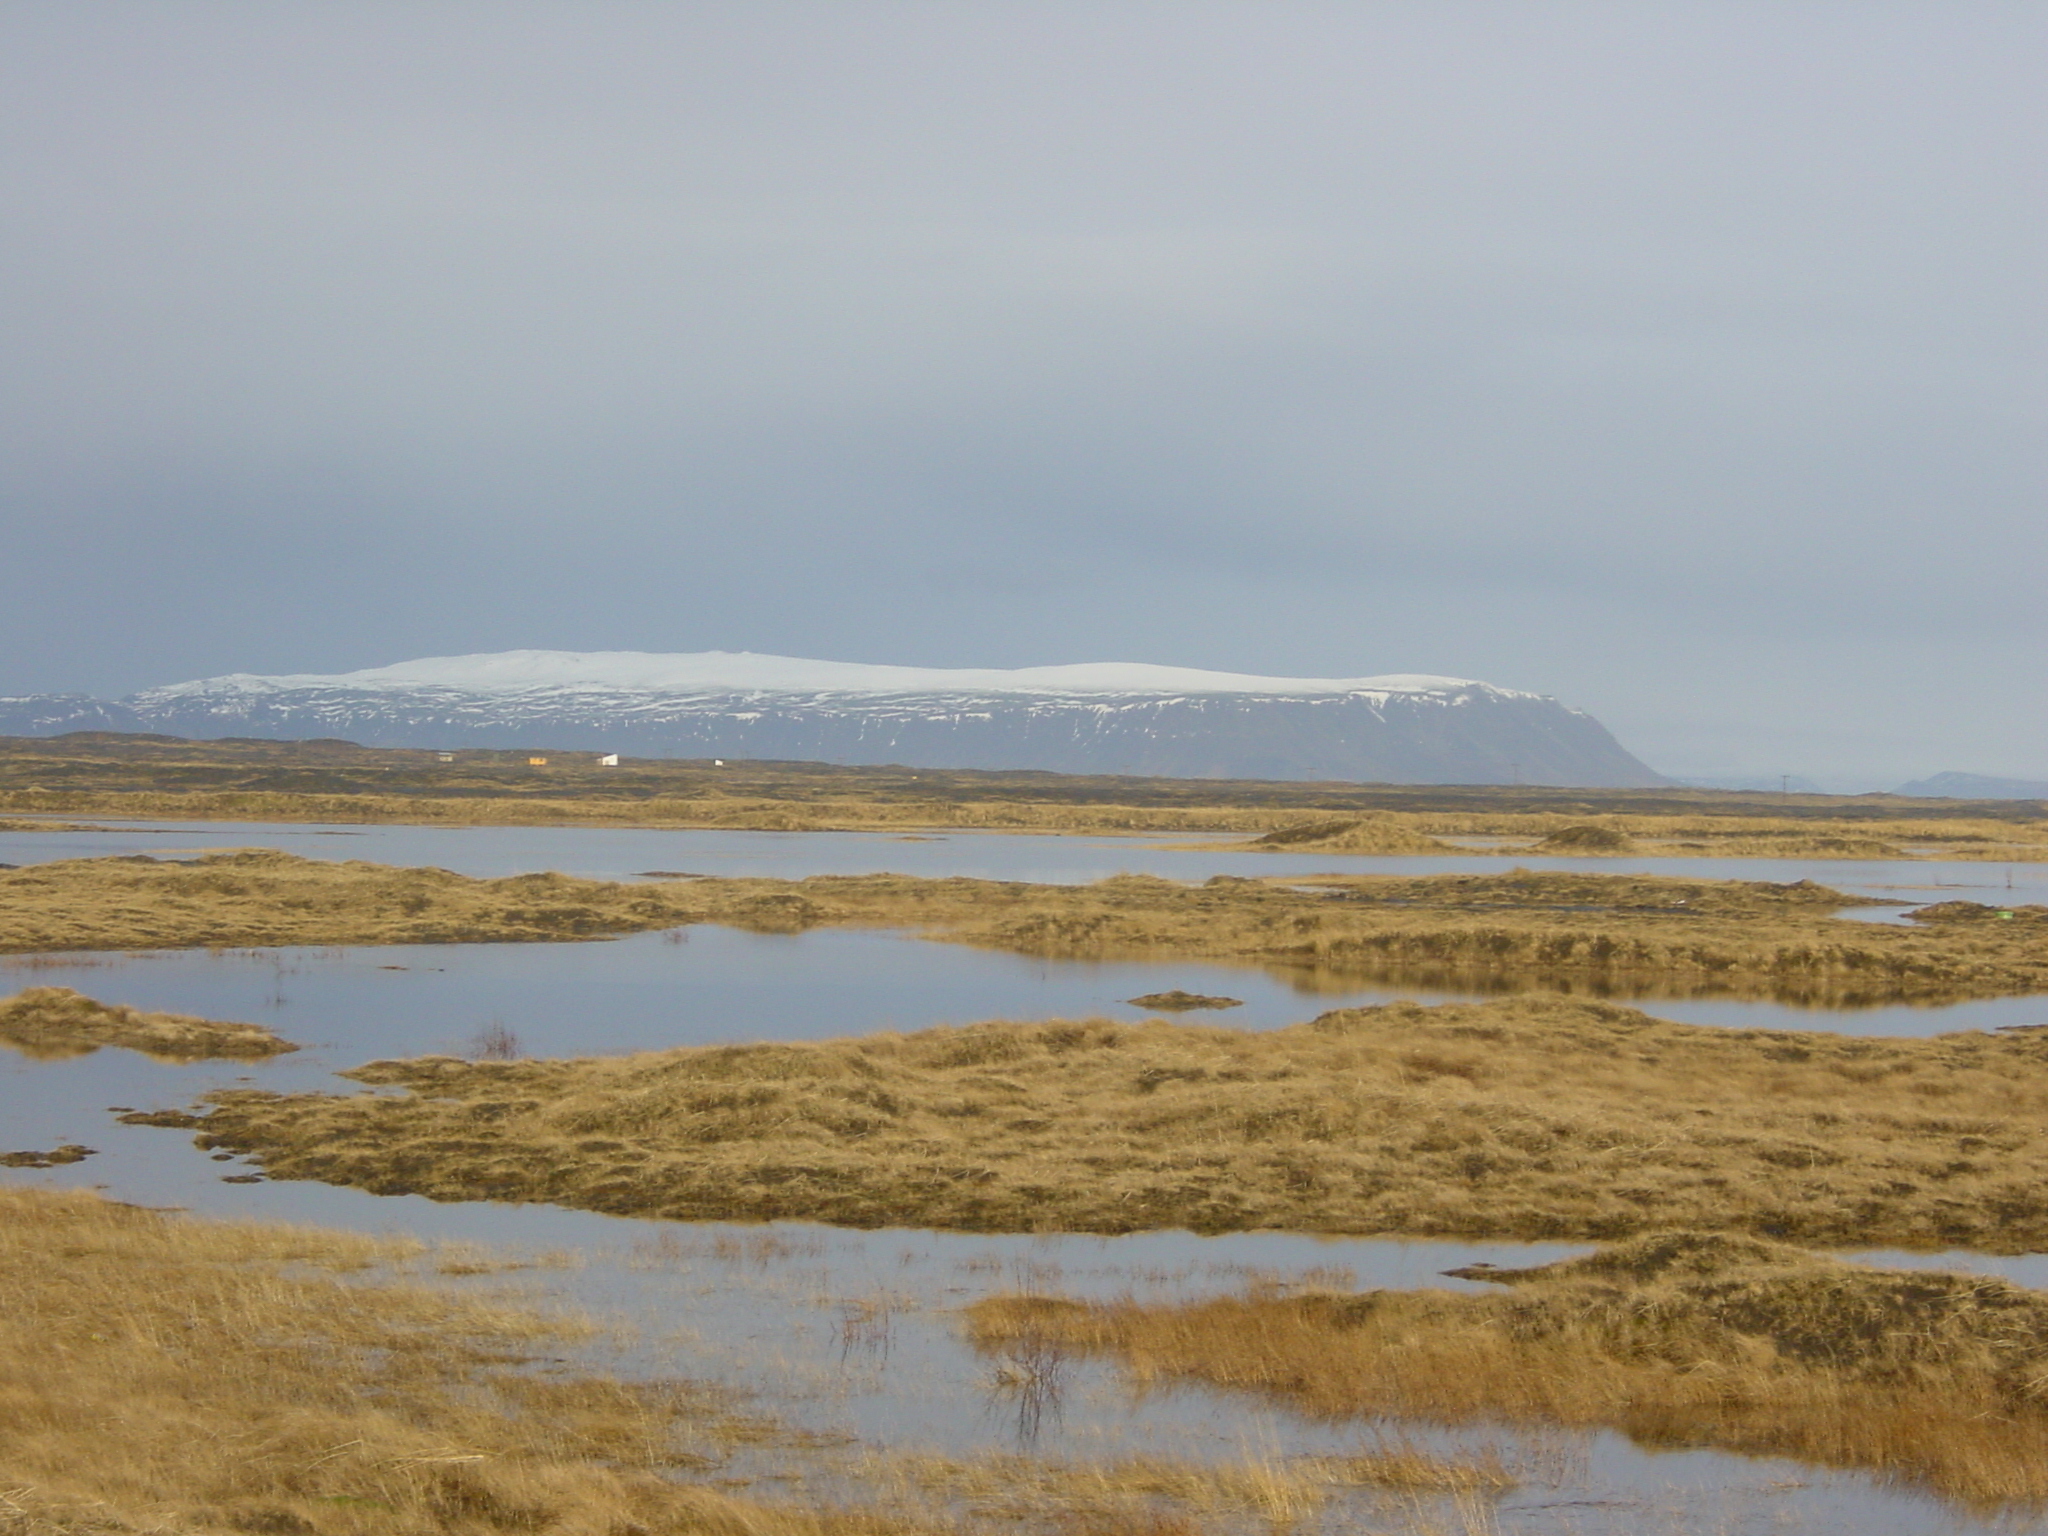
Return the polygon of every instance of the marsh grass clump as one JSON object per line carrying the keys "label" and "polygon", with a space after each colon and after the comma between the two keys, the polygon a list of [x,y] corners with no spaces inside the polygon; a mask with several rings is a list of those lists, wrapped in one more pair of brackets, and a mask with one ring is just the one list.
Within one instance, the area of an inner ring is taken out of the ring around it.
{"label": "marsh grass clump", "polygon": [[1457,851],[1446,843],[1417,829],[1410,819],[1387,816],[1314,821],[1279,828],[1256,838],[1250,846],[1258,849],[1320,851],[1370,855],[1432,855]]}
{"label": "marsh grass clump", "polygon": [[1392,1416],[1454,1424],[1489,1421],[1620,1429],[1648,1446],[1718,1448],[1866,1471],[1981,1506],[2048,1500],[2048,1295],[1982,1276],[1872,1269],[1770,1242],[1723,1234],[1662,1231],[1546,1268],[1462,1272],[1501,1283],[1505,1294],[1385,1291],[1230,1297],[1168,1307],[1016,1296],[986,1300],[969,1309],[969,1335],[980,1349],[997,1353],[1021,1333],[1058,1336],[1075,1349],[1112,1355],[1137,1382],[1181,1380],[1262,1394],[1319,1417]]}
{"label": "marsh grass clump", "polygon": [[1223,996],[1199,994],[1176,988],[1168,991],[1146,994],[1126,1000],[1132,1006],[1158,1011],[1179,1012],[1206,1010],[1222,1010],[1243,1006],[1243,1000]]}
{"label": "marsh grass clump", "polygon": [[518,1034],[500,1020],[494,1020],[474,1033],[467,1042],[465,1054],[469,1059],[479,1061],[512,1061],[520,1059],[526,1054]]}
{"label": "marsh grass clump", "polygon": [[1580,823],[1563,826],[1545,836],[1536,846],[1536,851],[1552,853],[1599,853],[1612,854],[1631,853],[1637,850],[1636,842],[1616,826]]}
{"label": "marsh grass clump", "polygon": [[1960,1033],[1920,1040],[1679,1025],[1611,1004],[1523,997],[1488,1003],[1348,1009],[1272,1032],[1166,1022],[992,1023],[831,1041],[699,1047],[607,1058],[497,1062],[434,1057],[372,1063],[347,1074],[381,1091],[356,1095],[219,1090],[195,1125],[202,1146],[249,1154],[271,1178],[305,1178],[444,1199],[536,1200],[615,1213],[693,1220],[803,1220],[991,1232],[1275,1229],[1365,1235],[1610,1240],[1673,1224],[1819,1244],[2048,1249],[2048,1032]]}
{"label": "marsh grass clump", "polygon": [[0,1000],[0,1043],[36,1059],[53,1060],[81,1056],[104,1047],[125,1047],[161,1060],[182,1062],[210,1059],[260,1060],[299,1049],[263,1026],[139,1010],[123,1005],[101,1003],[65,987],[36,987]]}
{"label": "marsh grass clump", "polygon": [[508,1532],[646,1533],[650,1536],[823,1536],[879,1533],[876,1524],[747,1504],[678,1480],[716,1467],[731,1446],[772,1433],[692,1387],[580,1376],[542,1365],[574,1328],[480,1300],[373,1276],[416,1253],[416,1245],[290,1228],[205,1222],[123,1206],[90,1194],[0,1188],[0,1529],[43,1536],[144,1531],[271,1532],[308,1536],[494,1536]]}
{"label": "marsh grass clump", "polygon": [[1101,1462],[1051,1461],[1015,1454],[960,1458],[927,1455],[890,1457],[867,1469],[871,1481],[904,1485],[979,1519],[1089,1533],[1195,1533],[1218,1519],[1252,1516],[1279,1530],[1328,1514],[1330,1505],[1362,1489],[1403,1494],[1499,1496],[1515,1484],[1496,1456],[1444,1457],[1396,1443],[1365,1445],[1354,1455],[1318,1457],[1252,1456],[1236,1462],[1203,1463],[1153,1456]]}

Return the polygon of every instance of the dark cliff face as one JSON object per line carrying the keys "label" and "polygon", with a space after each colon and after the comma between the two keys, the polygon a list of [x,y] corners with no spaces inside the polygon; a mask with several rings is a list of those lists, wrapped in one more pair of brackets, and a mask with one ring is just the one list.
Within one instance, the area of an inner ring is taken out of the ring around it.
{"label": "dark cliff face", "polygon": [[149,730],[193,737],[251,736],[282,739],[337,736],[374,746],[582,748],[656,757],[718,757],[1085,773],[1409,783],[1522,783],[1598,787],[1650,786],[1664,782],[1590,717],[1546,699],[1476,686],[1431,693],[1091,695],[638,694],[572,689],[489,695],[449,689],[367,690],[325,687],[286,690],[145,695],[117,703],[56,696],[0,701],[0,734],[40,735],[87,729]]}

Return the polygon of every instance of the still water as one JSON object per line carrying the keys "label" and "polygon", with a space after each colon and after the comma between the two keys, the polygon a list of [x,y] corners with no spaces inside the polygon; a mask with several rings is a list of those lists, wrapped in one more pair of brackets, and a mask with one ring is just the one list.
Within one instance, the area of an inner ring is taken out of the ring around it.
{"label": "still water", "polygon": [[[1328,1240],[1285,1234],[995,1237],[902,1230],[853,1232],[794,1222],[762,1226],[662,1223],[535,1206],[435,1202],[308,1183],[241,1183],[243,1164],[214,1161],[181,1132],[115,1124],[107,1108],[185,1105],[212,1086],[340,1087],[325,1068],[372,1053],[377,1025],[269,1066],[163,1065],[121,1050],[41,1063],[0,1051],[0,1120],[9,1146],[81,1141],[100,1150],[80,1165],[7,1176],[46,1186],[97,1186],[115,1198],[224,1216],[307,1222],[462,1247],[476,1243],[534,1267],[440,1283],[505,1294],[594,1319],[617,1330],[581,1354],[594,1367],[715,1382],[827,1448],[796,1460],[769,1451],[739,1452],[720,1475],[763,1478],[765,1491],[858,1497],[866,1457],[1018,1453],[1079,1464],[1142,1456],[1227,1463],[1355,1453],[1385,1438],[1450,1455],[1497,1454],[1519,1480],[1492,1511],[1499,1530],[1534,1536],[1616,1536],[1643,1531],[1752,1533],[1876,1531],[1957,1536],[2038,1528],[2023,1518],[1980,1523],[1918,1496],[1887,1491],[1866,1479],[1712,1452],[1647,1452],[1615,1434],[1517,1434],[1506,1430],[1310,1420],[1254,1399],[1197,1389],[1135,1392],[1107,1361],[1056,1360],[1034,1401],[963,1343],[957,1313],[979,1296],[1010,1291],[1174,1302],[1262,1285],[1479,1288],[1440,1274],[1458,1264],[1542,1264],[1583,1250],[1576,1245]],[[2048,1257],[1872,1256],[2005,1275],[2026,1284],[2048,1285]],[[1381,1509],[1364,1493],[1332,1502],[1320,1530],[1389,1529],[1410,1511]]]}
{"label": "still water", "polygon": [[436,866],[483,879],[548,869],[590,878],[625,879],[650,871],[794,879],[823,874],[894,873],[1053,883],[1085,883],[1128,872],[1199,883],[1213,875],[1278,876],[1335,873],[1414,875],[1500,872],[1518,865],[1534,869],[1786,882],[1808,879],[1859,895],[1919,903],[1958,898],[2005,904],[2048,902],[2048,863],[2001,864],[1828,859],[1566,858],[1518,854],[1402,857],[1233,851],[1226,845],[1239,839],[1174,835],[1170,841],[1217,846],[1161,847],[1162,838],[976,833],[790,833],[561,827],[518,828],[109,821],[89,832],[0,832],[0,863],[22,865],[59,859],[142,853],[163,857],[231,847],[273,847],[311,858]]}
{"label": "still water", "polygon": [[[1107,1363],[1062,1361],[1051,1399],[1027,1403],[961,1341],[956,1310],[981,1295],[1012,1290],[1171,1300],[1266,1283],[1458,1287],[1439,1271],[1471,1262],[1538,1264],[1578,1250],[1567,1246],[1324,1240],[1282,1234],[1011,1237],[658,1223],[532,1206],[436,1203],[305,1183],[229,1183],[245,1171],[196,1150],[185,1133],[115,1124],[110,1107],[184,1107],[213,1086],[349,1089],[332,1071],[378,1056],[459,1050],[485,1025],[510,1028],[533,1055],[614,1052],[711,1041],[797,1039],[999,1017],[1144,1016],[1121,1000],[1172,987],[1243,998],[1243,1007],[1195,1018],[1266,1029],[1331,1007],[1448,992],[1181,962],[1050,962],[868,931],[767,935],[699,928],[598,943],[16,957],[0,963],[0,992],[58,983],[113,1002],[268,1023],[308,1049],[269,1064],[163,1065],[121,1050],[39,1062],[0,1049],[0,1150],[78,1142],[99,1150],[76,1166],[4,1174],[30,1184],[99,1186],[119,1200],[464,1243],[542,1259],[539,1268],[444,1283],[507,1288],[620,1323],[617,1341],[594,1347],[594,1363],[720,1381],[751,1395],[753,1407],[846,1447],[845,1454],[1018,1451],[1073,1462],[1148,1455],[1227,1461],[1355,1452],[1381,1429],[1446,1452],[1497,1449],[1523,1480],[1496,1508],[1500,1529],[1537,1536],[1645,1531],[1970,1533],[2037,1528],[2026,1518],[1986,1524],[1857,1478],[1712,1453],[1650,1454],[1610,1434],[1541,1436],[1308,1421],[1271,1405],[1196,1389],[1134,1395]],[[0,836],[0,862],[251,845],[498,875],[545,867],[614,878],[648,870],[789,875],[877,870],[1084,882],[1128,869],[1193,880],[1217,873],[1439,872],[1506,868],[1500,858],[1380,859],[1159,850],[1125,839],[959,835],[922,843],[866,834],[659,833],[586,830],[162,826]],[[2021,866],[2010,897],[2002,867],[1825,861],[1520,860],[1534,866],[1822,881],[1877,897],[2042,900],[2040,866]],[[2048,998],[1839,1013],[1728,999],[1652,1002],[1656,1014],[1711,1023],[1904,1034],[2048,1021]],[[1882,1255],[1884,1261],[1972,1269],[2048,1286],[2048,1256]],[[1392,1523],[1366,1503],[1331,1506],[1326,1529]],[[817,1492],[856,1486],[826,1455],[812,1474]],[[740,1455],[731,1474],[771,1474]]]}

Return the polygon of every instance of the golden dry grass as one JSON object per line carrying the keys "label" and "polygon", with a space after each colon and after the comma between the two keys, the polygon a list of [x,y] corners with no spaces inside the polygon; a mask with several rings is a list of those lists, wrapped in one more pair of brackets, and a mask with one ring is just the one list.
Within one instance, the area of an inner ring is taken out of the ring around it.
{"label": "golden dry grass", "polygon": [[1385,856],[1448,854],[1461,851],[1419,830],[1414,817],[1403,817],[1396,813],[1363,818],[1345,818],[1300,822],[1264,834],[1248,846],[1261,851],[1322,851]]}
{"label": "golden dry grass", "polygon": [[164,861],[141,856],[62,861],[0,872],[0,949],[8,952],[309,944],[325,945],[587,938],[668,925],[679,910],[665,893],[678,888],[611,884],[543,874],[482,881],[431,868],[404,869],[361,862],[328,863],[265,850],[242,850]]}
{"label": "golden dry grass", "polygon": [[[203,1221],[116,1204],[95,1196],[0,1187],[0,1531],[12,1536],[427,1536],[864,1536],[989,1530],[1081,1536],[1199,1536],[1204,1530],[1241,1530],[1246,1515],[1280,1526],[1317,1513],[1349,1489],[1405,1490],[1481,1501],[1510,1482],[1495,1458],[1444,1459],[1390,1439],[1345,1457],[1201,1464],[1155,1457],[1089,1466],[1001,1454],[950,1459],[871,1452],[849,1463],[804,1437],[735,1413],[709,1389],[570,1374],[547,1364],[578,1327],[397,1278],[406,1267],[462,1275],[498,1267],[489,1256],[310,1229]],[[856,1507],[806,1506],[795,1493],[773,1504],[728,1496],[695,1480],[719,1477],[735,1447],[745,1447],[774,1478],[802,1488],[816,1475]]]}
{"label": "golden dry grass", "polygon": [[763,1433],[692,1389],[571,1376],[521,1365],[559,1342],[561,1328],[523,1314],[421,1288],[338,1278],[403,1255],[403,1245],[333,1233],[202,1222],[116,1205],[95,1196],[0,1188],[0,1531],[26,1536],[124,1532],[277,1533],[281,1536],[415,1536],[547,1531],[565,1536],[814,1536],[882,1530],[881,1524],[745,1504],[670,1478],[715,1464],[734,1441]]}
{"label": "golden dry grass", "polygon": [[193,1061],[207,1059],[265,1059],[299,1048],[260,1025],[224,1022],[101,1003],[64,987],[38,987],[0,1000],[0,1043],[37,1059],[62,1059],[88,1054],[104,1046],[132,1049],[165,1061]]}
{"label": "golden dry grass", "polygon": [[[1773,816],[1723,811],[1688,815],[1617,811],[1591,817],[1566,811],[1459,810],[1382,812],[1363,817],[1301,819],[1237,846],[1246,850],[1378,854],[1550,854],[1572,856],[1937,860],[2020,863],[2048,859],[2048,831],[2037,821],[2009,820],[1991,816],[1924,818],[1897,815]],[[1497,839],[1496,846],[1476,848],[1445,839]]]}
{"label": "golden dry grass", "polygon": [[1997,1279],[1930,1272],[1875,1270],[1752,1239],[1664,1232],[1545,1269],[1491,1272],[1510,1292],[1472,1295],[1436,1291],[1251,1295],[1173,1306],[1081,1303],[1046,1297],[998,1297],[970,1308],[970,1334],[992,1354],[1015,1348],[1021,1338],[1114,1355],[1138,1382],[1180,1380],[1264,1394],[1317,1416],[1391,1415],[1449,1423],[1484,1421],[1617,1428],[1654,1447],[1705,1446],[1871,1472],[1976,1505],[2048,1500],[2048,1296]]}
{"label": "golden dry grass", "polygon": [[[1159,806],[992,800],[807,796],[799,798],[747,793],[659,794],[637,797],[551,795],[543,792],[399,795],[358,792],[324,794],[284,791],[67,791],[32,795],[0,792],[0,807],[58,814],[210,821],[355,823],[480,826],[607,826],[661,829],[911,832],[977,831],[1086,834],[1246,832],[1299,820],[1299,812],[1223,805]],[[52,830],[53,824],[17,818],[0,830]]]}
{"label": "golden dry grass", "polygon": [[[2048,821],[2040,804],[1942,805],[1883,797],[1765,796],[1683,789],[1614,790],[1191,780],[738,762],[725,764],[639,759],[601,769],[589,753],[552,754],[547,768],[530,767],[525,752],[461,751],[447,764],[431,752],[362,748],[339,742],[183,742],[161,738],[102,736],[40,741],[0,738],[0,812],[218,820],[388,822],[451,825],[562,825],[905,832],[1229,833],[1273,836],[1276,845],[1381,854],[1458,852],[1443,839],[1504,838],[1532,846],[1589,823],[1619,831],[1646,851],[1694,854],[2015,859],[2048,857]],[[1568,835],[1555,851],[1604,851],[1574,847]]]}
{"label": "golden dry grass", "polygon": [[1051,1516],[1065,1525],[1100,1531],[1107,1521],[1135,1531],[1164,1514],[1181,1519],[1251,1515],[1282,1529],[1317,1516],[1334,1500],[1361,1489],[1430,1494],[1497,1496],[1514,1486],[1514,1479],[1496,1457],[1447,1458],[1394,1442],[1346,1456],[1248,1458],[1242,1462],[1203,1464],[1149,1456],[1102,1463],[1064,1463],[1017,1455],[988,1455],[969,1459],[906,1455],[876,1461],[864,1470],[875,1484],[905,1486],[978,1518],[1039,1524]]}
{"label": "golden dry grass", "polygon": [[349,1075],[385,1091],[359,1095],[214,1093],[199,1144],[252,1154],[273,1178],[306,1178],[437,1198],[546,1201],[608,1212],[690,1219],[812,1219],[863,1227],[906,1225],[973,1231],[1283,1230],[1475,1238],[1608,1239],[1677,1224],[1810,1242],[2021,1251],[2048,1246],[2048,1031],[1878,1039],[1681,1025],[1609,1004],[1523,998],[1479,1005],[1353,1009],[1268,1033],[1164,1022],[991,1024],[815,1043],[707,1047],[577,1061],[469,1062],[443,1057],[368,1064]]}
{"label": "golden dry grass", "polygon": [[610,883],[547,873],[480,881],[442,870],[324,862],[258,849],[169,862],[139,857],[66,861],[0,872],[0,953],[196,946],[326,945],[586,939],[703,922],[785,933],[827,926],[908,928],[953,941],[1043,956],[1181,956],[1430,984],[1726,992],[1828,1002],[1932,1001],[2048,990],[2048,909],[2020,908],[2012,920],[1968,921],[1993,910],[1952,905],[1941,920],[1910,927],[1843,922],[1831,915],[1855,900],[1818,886],[1512,871],[1490,876],[1342,877],[1280,882],[1218,877],[1199,887],[1128,875],[1081,887],[885,875]]}

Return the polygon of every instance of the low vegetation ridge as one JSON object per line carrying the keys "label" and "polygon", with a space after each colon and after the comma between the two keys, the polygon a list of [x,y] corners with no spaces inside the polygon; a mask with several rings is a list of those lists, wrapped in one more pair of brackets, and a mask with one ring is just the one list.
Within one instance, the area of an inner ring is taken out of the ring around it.
{"label": "low vegetation ridge", "polygon": [[1502,1282],[1505,1295],[1434,1291],[1247,1295],[1182,1305],[1094,1304],[1040,1296],[995,1297],[970,1309],[972,1337],[990,1355],[1069,1348],[1113,1356],[1137,1383],[1187,1382],[1257,1393],[1319,1417],[1375,1416],[1616,1428],[1656,1448],[1705,1447],[1874,1473],[1973,1506],[2041,1503],[2048,1491],[2048,1295],[1982,1276],[1868,1268],[1753,1239],[1679,1232],[1654,1234],[1542,1269],[1461,1273]]}
{"label": "low vegetation ridge", "polygon": [[1268,1033],[1164,1022],[995,1023],[802,1044],[731,1045],[582,1060],[465,1061],[442,1057],[372,1063],[347,1074],[379,1091],[357,1095],[217,1091],[203,1116],[164,1112],[138,1119],[197,1129],[201,1145],[252,1155],[268,1174],[451,1200],[543,1201],[612,1213],[687,1219],[810,1219],[861,1227],[908,1226],[988,1232],[1278,1229],[1337,1234],[1604,1241],[1674,1224],[1817,1244],[2026,1251],[2048,1247],[2048,1030],[1879,1039],[1677,1025],[1616,1005],[1523,997],[1484,1004],[1357,1008]]}
{"label": "low vegetation ridge", "polygon": [[1859,900],[1816,885],[1509,871],[1490,876],[1339,877],[1267,882],[1220,876],[1199,887],[1132,875],[1078,887],[889,875],[601,882],[548,873],[481,881],[443,870],[320,861],[256,849],[165,861],[142,856],[65,861],[0,872],[0,953],[161,948],[580,940],[708,922],[777,933],[838,926],[908,928],[941,939],[1042,956],[1175,956],[1437,984],[1734,993],[1830,1002],[1937,1001],[2048,990],[2048,909],[1942,904],[1914,925],[1852,924],[1832,915]]}
{"label": "low vegetation ridge", "polygon": [[[1599,790],[1531,787],[1375,785],[831,766],[826,764],[632,759],[608,768],[587,752],[465,750],[453,753],[360,747],[347,742],[192,741],[144,734],[79,733],[55,738],[0,738],[0,814],[480,825],[596,825],[811,830],[1298,834],[1351,826],[1330,851],[1441,853],[1474,851],[1441,842],[1446,838],[1503,838],[1529,847],[1592,822],[1650,852],[2019,859],[2048,857],[2048,805],[2041,802],[1934,802],[1890,796],[1777,795],[1681,789]],[[1577,844],[1547,851],[1603,852]]]}
{"label": "low vegetation ridge", "polygon": [[218,1021],[102,1003],[64,987],[39,987],[0,1000],[0,1043],[37,1059],[61,1059],[88,1054],[104,1046],[132,1049],[165,1061],[194,1061],[208,1059],[265,1059],[300,1048],[261,1025]]}

